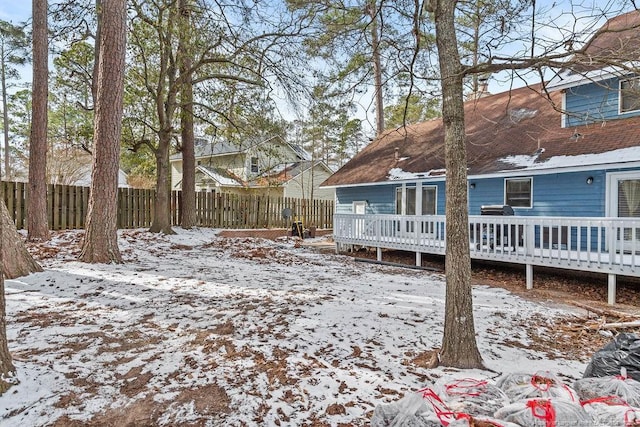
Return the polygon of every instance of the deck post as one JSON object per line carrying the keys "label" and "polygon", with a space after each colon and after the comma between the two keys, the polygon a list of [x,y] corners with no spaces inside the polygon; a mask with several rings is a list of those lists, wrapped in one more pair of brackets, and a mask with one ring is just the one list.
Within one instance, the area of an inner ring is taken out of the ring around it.
{"label": "deck post", "polygon": [[380,247],[378,247],[376,248],[377,252],[377,261],[382,261],[382,248]]}
{"label": "deck post", "polygon": [[421,265],[422,253],[420,252],[416,252],[416,266],[420,267]]}
{"label": "deck post", "polygon": [[608,274],[608,304],[611,305],[615,305],[616,297],[616,275],[614,274]]}
{"label": "deck post", "polygon": [[533,288],[533,265],[531,264],[526,264],[526,289],[528,290],[532,290]]}

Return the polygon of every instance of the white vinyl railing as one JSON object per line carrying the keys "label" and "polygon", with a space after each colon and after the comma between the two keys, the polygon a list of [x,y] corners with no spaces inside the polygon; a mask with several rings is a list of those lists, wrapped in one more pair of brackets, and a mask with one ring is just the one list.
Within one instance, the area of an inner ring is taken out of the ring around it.
{"label": "white vinyl railing", "polygon": [[[507,262],[605,273],[615,275],[640,276],[640,220],[620,218],[555,217],[482,216],[469,216],[470,250],[472,258]],[[445,216],[425,216],[334,214],[334,237],[338,246],[351,245],[411,251],[418,253],[445,254],[446,237]]]}

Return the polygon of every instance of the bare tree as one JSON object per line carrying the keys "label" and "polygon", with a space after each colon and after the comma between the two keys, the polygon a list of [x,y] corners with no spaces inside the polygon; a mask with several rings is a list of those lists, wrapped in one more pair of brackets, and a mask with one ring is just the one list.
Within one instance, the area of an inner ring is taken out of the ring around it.
{"label": "bare tree", "polygon": [[468,244],[469,238],[467,200],[467,171],[463,99],[463,69],[458,51],[454,21],[456,1],[438,0],[432,5],[436,26],[436,40],[440,65],[442,93],[442,106],[445,135],[445,150],[447,177],[446,194],[446,230],[447,240],[445,261],[446,281],[445,326],[440,361],[444,365],[465,368],[481,368],[483,364],[476,342],[470,281],[471,275],[470,253]]}
{"label": "bare tree", "polygon": [[117,243],[117,197],[120,143],[122,124],[126,40],[126,0],[113,0],[103,4],[101,14],[103,25],[100,35],[100,52],[98,68],[94,130],[92,177],[85,238],[80,258],[84,262],[123,262]]}
{"label": "bare tree", "polygon": [[180,73],[182,77],[181,96],[181,140],[180,144],[183,166],[180,214],[180,223],[183,228],[189,229],[196,225],[195,196],[195,145],[193,109],[193,77],[191,73],[192,65],[191,57],[193,49],[190,49],[189,43],[191,30],[190,20],[191,10],[190,0],[180,0],[178,5],[181,28],[177,57],[180,64]]}
{"label": "bare tree", "polygon": [[48,103],[48,41],[47,0],[32,0],[33,22],[33,79],[32,122],[30,138],[29,163],[29,199],[27,223],[29,240],[45,240],[49,239],[46,204],[47,200],[46,174]]}
{"label": "bare tree", "polygon": [[[555,27],[561,40],[539,39],[535,37],[535,14],[527,21],[531,24],[530,33],[524,33],[520,40],[530,39],[531,49],[510,55],[486,55],[487,60],[466,65],[460,60],[455,19],[457,1],[445,0],[430,0],[427,4],[435,29],[442,94],[442,114],[445,133],[447,242],[446,249],[446,296],[444,333],[440,359],[440,364],[464,368],[482,367],[483,363],[476,344],[470,278],[470,265],[467,199],[467,167],[463,99],[463,79],[470,75],[510,70],[515,73],[532,70],[542,76],[544,69],[571,69],[576,73],[582,73],[606,66],[617,66],[623,73],[633,71],[628,63],[637,57],[637,49],[629,56],[630,50],[619,42],[612,45],[618,49],[601,50],[594,41],[606,34],[625,31],[619,27],[606,25],[596,32],[594,36],[580,48],[573,49],[574,42],[581,36],[573,30],[564,30],[556,19],[550,18],[544,24],[546,28]],[[497,46],[517,40],[519,35],[512,31],[501,33],[499,26],[493,42]],[[591,32],[596,22],[606,15],[605,11],[592,9],[589,13],[591,26],[582,31]],[[621,11],[608,10],[610,15]],[[634,23],[637,32],[640,25]]]}

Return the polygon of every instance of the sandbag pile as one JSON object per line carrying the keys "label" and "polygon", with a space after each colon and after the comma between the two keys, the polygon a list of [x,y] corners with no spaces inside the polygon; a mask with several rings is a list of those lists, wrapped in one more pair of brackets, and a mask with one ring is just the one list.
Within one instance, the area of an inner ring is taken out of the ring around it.
{"label": "sandbag pile", "polygon": [[434,427],[438,426],[461,427],[621,427],[640,426],[640,409],[636,406],[640,399],[640,382],[620,375],[597,378],[585,378],[578,380],[571,387],[551,372],[538,372],[534,374],[514,373],[503,375],[493,385],[489,380],[468,378],[460,379],[442,378],[432,385],[408,396],[393,404],[377,405],[371,423],[371,427]]}
{"label": "sandbag pile", "polygon": [[551,372],[523,373],[512,373],[501,376],[494,384],[485,379],[463,378],[442,378],[430,386],[409,395],[395,403],[376,406],[371,423],[372,427],[535,427],[640,427],[640,336],[623,333],[594,354],[582,378],[576,381],[570,386]]}

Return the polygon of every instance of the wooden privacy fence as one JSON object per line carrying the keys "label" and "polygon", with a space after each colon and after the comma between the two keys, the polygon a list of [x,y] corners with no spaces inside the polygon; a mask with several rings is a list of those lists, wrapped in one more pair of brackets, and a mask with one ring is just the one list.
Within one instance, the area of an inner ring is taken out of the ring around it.
{"label": "wooden privacy fence", "polygon": [[[204,227],[241,229],[242,228],[283,228],[290,227],[293,221],[301,221],[305,227],[313,225],[319,228],[331,228],[333,224],[333,201],[300,199],[284,197],[270,197],[259,195],[242,195],[201,191],[196,193],[196,216],[198,225]],[[172,196],[172,223],[179,224],[179,220],[181,201],[181,191],[173,191]],[[289,209],[291,216],[286,218],[282,215],[285,209]]]}
{"label": "wooden privacy fence", "polygon": [[[220,228],[277,228],[290,227],[293,220],[302,221],[305,226],[315,225],[319,228],[331,228],[333,224],[333,201],[300,199],[249,195],[239,195],[208,192],[197,192],[196,197],[196,217],[198,226]],[[49,227],[53,230],[84,228],[89,198],[89,187],[58,185],[47,185],[47,206]],[[150,226],[153,218],[155,190],[124,188],[118,188],[118,228],[144,228]],[[9,212],[18,229],[25,229],[28,201],[28,184],[21,182],[2,182],[4,200]],[[173,224],[179,224],[181,192],[173,191],[171,201],[171,216]],[[292,217],[284,218],[281,212],[288,207],[292,213]]]}

